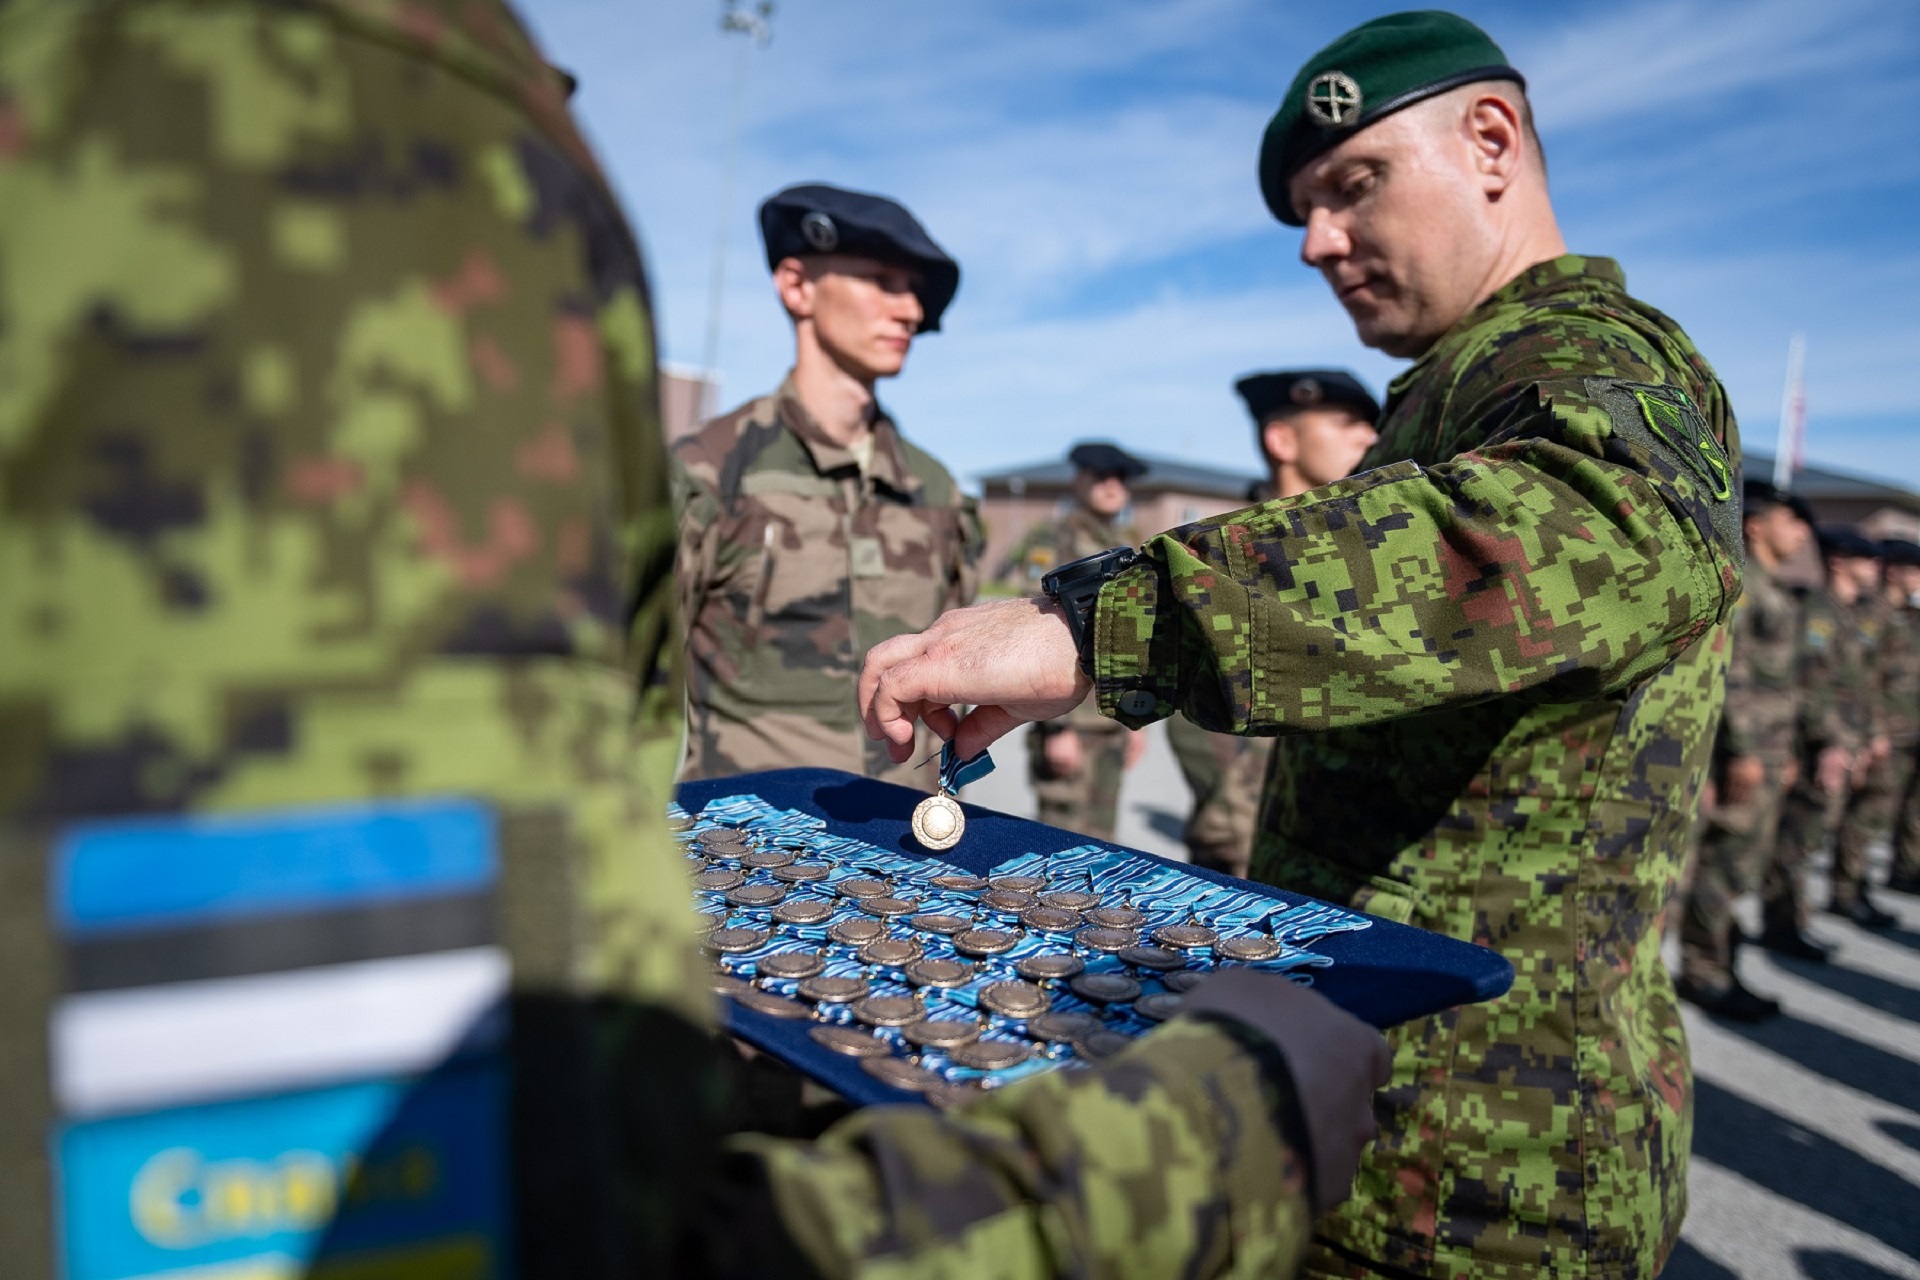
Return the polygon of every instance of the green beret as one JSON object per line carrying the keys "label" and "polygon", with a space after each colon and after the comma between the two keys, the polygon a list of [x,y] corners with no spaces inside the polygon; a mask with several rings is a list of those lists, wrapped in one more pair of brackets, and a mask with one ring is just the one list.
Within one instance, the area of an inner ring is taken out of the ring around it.
{"label": "green beret", "polygon": [[1289,182],[1306,164],[1374,122],[1398,110],[1468,83],[1501,79],[1526,84],[1499,47],[1479,26],[1448,12],[1429,10],[1388,15],[1368,22],[1346,33],[1308,60],[1295,77],[1264,135],[1259,162],[1259,179],[1265,201],[1276,219],[1291,226],[1303,225],[1289,201]]}

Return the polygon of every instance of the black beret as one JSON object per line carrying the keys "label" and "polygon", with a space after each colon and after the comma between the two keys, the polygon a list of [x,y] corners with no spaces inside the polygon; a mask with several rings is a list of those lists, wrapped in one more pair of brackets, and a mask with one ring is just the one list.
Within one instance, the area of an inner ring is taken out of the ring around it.
{"label": "black beret", "polygon": [[1902,539],[1888,539],[1881,541],[1882,557],[1887,564],[1920,567],[1920,544]]}
{"label": "black beret", "polygon": [[768,198],[758,210],[769,270],[785,259],[842,252],[915,268],[921,277],[915,292],[925,312],[918,332],[938,332],[942,315],[957,291],[960,275],[958,266],[903,206],[885,197],[815,183],[789,187]]}
{"label": "black beret", "polygon": [[1743,481],[1743,509],[1745,514],[1759,514],[1771,508],[1784,506],[1790,509],[1798,518],[1811,527],[1817,524],[1812,511],[1802,499],[1765,480],[1751,477]]}
{"label": "black beret", "polygon": [[1073,447],[1068,454],[1069,461],[1078,469],[1100,475],[1117,475],[1123,479],[1130,480],[1146,473],[1149,468],[1146,464],[1115,445],[1105,442],[1083,442]]}
{"label": "black beret", "polygon": [[1257,373],[1243,377],[1234,384],[1257,425],[1263,425],[1269,418],[1299,409],[1328,405],[1348,408],[1372,424],[1380,420],[1381,406],[1363,384],[1351,374],[1340,370],[1296,370]]}
{"label": "black beret", "polygon": [[1817,528],[1817,536],[1822,553],[1829,556],[1878,559],[1881,553],[1879,544],[1850,527],[1844,526],[1828,525]]}
{"label": "black beret", "polygon": [[1288,184],[1305,165],[1381,118],[1462,85],[1489,80],[1511,80],[1524,88],[1524,77],[1507,63],[1506,55],[1482,29],[1466,19],[1444,11],[1430,10],[1384,15],[1347,32],[1307,61],[1297,74],[1265,132],[1258,167],[1261,190],[1272,215],[1287,225],[1302,225],[1291,204]]}

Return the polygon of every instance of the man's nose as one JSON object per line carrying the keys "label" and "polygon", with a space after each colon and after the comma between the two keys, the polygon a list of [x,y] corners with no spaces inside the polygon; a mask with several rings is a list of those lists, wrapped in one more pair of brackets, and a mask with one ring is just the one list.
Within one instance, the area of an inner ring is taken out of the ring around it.
{"label": "man's nose", "polygon": [[1346,256],[1350,249],[1350,242],[1345,232],[1335,223],[1331,211],[1317,206],[1309,212],[1300,249],[1300,258],[1307,266],[1319,268],[1328,261]]}

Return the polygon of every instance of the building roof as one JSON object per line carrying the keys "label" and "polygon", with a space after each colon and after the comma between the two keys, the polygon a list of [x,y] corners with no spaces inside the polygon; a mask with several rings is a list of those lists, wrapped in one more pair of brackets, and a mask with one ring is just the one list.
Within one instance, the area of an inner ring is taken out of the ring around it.
{"label": "building roof", "polygon": [[[1150,466],[1148,473],[1133,481],[1130,486],[1136,493],[1149,494],[1169,491],[1241,500],[1250,486],[1262,478],[1253,472],[1203,466],[1129,450],[1136,457]],[[1062,457],[1043,462],[977,474],[982,490],[990,495],[996,492],[1063,491],[1071,487],[1075,469]]]}
{"label": "building roof", "polygon": [[[1804,464],[1795,474],[1790,487],[1794,494],[1810,501],[1835,501],[1872,502],[1920,513],[1920,494],[1874,479]],[[1746,476],[1771,479],[1775,459],[1771,454],[1754,451],[1743,451],[1742,464]]]}

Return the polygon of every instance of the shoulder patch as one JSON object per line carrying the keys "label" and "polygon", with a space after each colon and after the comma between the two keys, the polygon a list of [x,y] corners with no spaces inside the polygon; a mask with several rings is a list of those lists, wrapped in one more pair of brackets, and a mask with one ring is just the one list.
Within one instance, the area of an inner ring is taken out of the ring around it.
{"label": "shoulder patch", "polygon": [[1682,472],[1694,479],[1694,496],[1684,501],[1697,523],[1711,527],[1714,539],[1736,556],[1743,545],[1737,492],[1740,484],[1737,467],[1708,427],[1701,412],[1684,392],[1675,387],[1604,378],[1585,378],[1586,391],[1607,413],[1615,435],[1627,444],[1646,450],[1677,476]]}

